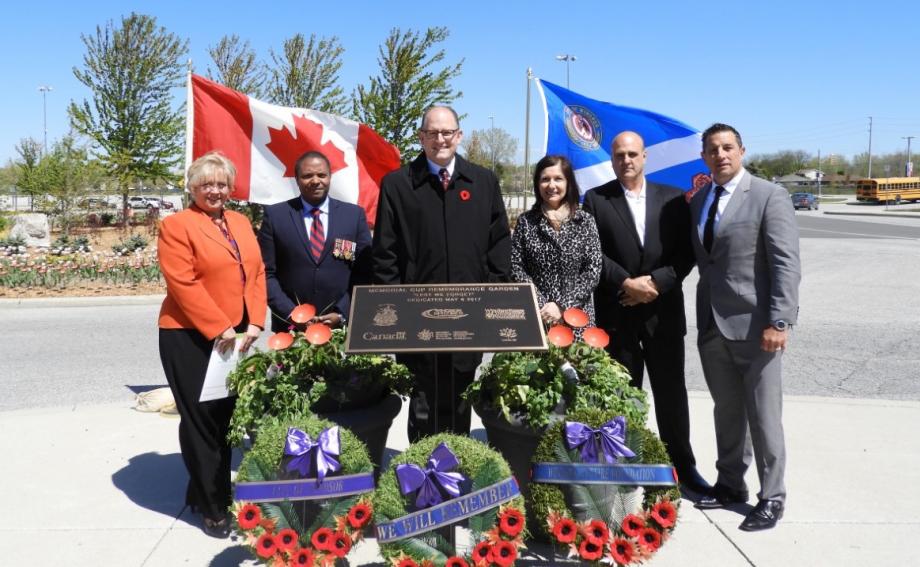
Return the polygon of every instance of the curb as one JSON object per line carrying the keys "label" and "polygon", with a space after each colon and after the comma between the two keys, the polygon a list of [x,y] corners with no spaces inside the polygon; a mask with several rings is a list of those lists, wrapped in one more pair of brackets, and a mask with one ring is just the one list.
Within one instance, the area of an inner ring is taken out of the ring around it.
{"label": "curb", "polygon": [[0,309],[31,308],[82,307],[121,305],[149,305],[161,303],[166,295],[140,295],[138,296],[109,296],[87,297],[59,297],[37,298],[0,298]]}
{"label": "curb", "polygon": [[903,218],[907,218],[920,219],[920,213],[906,212],[874,212],[828,211],[824,211],[823,214],[826,215],[851,216],[867,216],[880,217]]}

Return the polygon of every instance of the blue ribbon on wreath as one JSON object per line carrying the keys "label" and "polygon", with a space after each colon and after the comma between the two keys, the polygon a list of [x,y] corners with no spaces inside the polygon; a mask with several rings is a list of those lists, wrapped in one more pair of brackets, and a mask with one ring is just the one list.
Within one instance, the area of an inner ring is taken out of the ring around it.
{"label": "blue ribbon on wreath", "polygon": [[461,492],[459,484],[467,479],[462,473],[452,471],[460,465],[456,456],[443,441],[434,449],[430,455],[425,469],[415,464],[402,464],[396,466],[396,475],[402,494],[406,495],[417,491],[416,500],[416,505],[419,509],[426,508],[439,504],[443,501],[442,490],[454,498],[460,496]]}
{"label": "blue ribbon on wreath", "polygon": [[595,429],[583,423],[566,421],[565,426],[565,435],[567,443],[570,449],[582,448],[580,452],[582,461],[586,463],[602,462],[601,457],[608,463],[615,463],[619,457],[634,457],[635,453],[625,445],[626,427],[626,420],[623,415],[610,420],[599,428]]}
{"label": "blue ribbon on wreath", "polygon": [[284,454],[295,457],[287,464],[287,472],[296,470],[303,476],[308,476],[312,460],[311,457],[315,457],[317,476],[317,484],[321,483],[328,473],[337,472],[341,467],[337,459],[340,455],[340,439],[338,426],[334,426],[325,429],[319,434],[316,441],[312,440],[309,434],[294,427],[289,427],[287,434]]}

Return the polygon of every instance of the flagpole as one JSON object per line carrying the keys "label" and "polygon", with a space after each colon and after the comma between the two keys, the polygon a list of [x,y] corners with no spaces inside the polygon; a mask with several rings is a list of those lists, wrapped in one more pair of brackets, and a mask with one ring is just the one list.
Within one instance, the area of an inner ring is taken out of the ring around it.
{"label": "flagpole", "polygon": [[[529,146],[530,112],[530,107],[531,93],[530,95],[531,81],[533,74],[531,68],[527,68],[526,80],[527,86],[526,90],[525,133],[524,164],[524,168],[522,188],[522,192],[526,195],[527,189],[527,182],[529,175],[529,154],[530,150]],[[526,196],[525,198],[525,205],[526,203]]]}
{"label": "flagpole", "polygon": [[193,148],[194,109],[192,78],[192,61],[190,58],[187,63],[187,90],[186,113],[186,128],[185,151],[185,165],[183,173],[183,186],[187,192],[187,172],[192,162]]}

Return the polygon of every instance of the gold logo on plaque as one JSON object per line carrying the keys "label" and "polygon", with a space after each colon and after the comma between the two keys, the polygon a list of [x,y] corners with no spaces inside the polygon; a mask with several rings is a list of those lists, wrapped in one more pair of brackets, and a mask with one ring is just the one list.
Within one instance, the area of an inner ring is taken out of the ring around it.
{"label": "gold logo on plaque", "polygon": [[398,317],[394,304],[383,304],[378,306],[377,311],[373,318],[374,324],[377,326],[390,326],[395,325],[398,321]]}
{"label": "gold logo on plaque", "polygon": [[514,329],[505,327],[499,330],[499,335],[502,339],[503,342],[516,342],[517,338],[517,331]]}
{"label": "gold logo on plaque", "polygon": [[428,329],[423,329],[416,334],[418,338],[423,341],[430,341],[434,337],[434,333]]}
{"label": "gold logo on plaque", "polygon": [[467,314],[461,309],[432,308],[424,311],[420,314],[424,317],[431,319],[459,319],[467,316]]}

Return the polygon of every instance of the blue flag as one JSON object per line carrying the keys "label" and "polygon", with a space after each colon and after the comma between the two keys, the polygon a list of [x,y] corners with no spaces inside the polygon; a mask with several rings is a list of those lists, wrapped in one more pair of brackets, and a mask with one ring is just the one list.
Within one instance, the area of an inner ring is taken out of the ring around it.
{"label": "blue flag", "polygon": [[545,154],[565,155],[571,162],[582,193],[616,178],[611,163],[610,147],[615,136],[626,130],[637,132],[644,139],[648,157],[645,166],[646,177],[651,181],[677,187],[687,191],[694,192],[709,182],[708,168],[700,157],[701,145],[701,132],[675,119],[645,110],[616,105],[588,98],[554,84],[538,79],[537,84],[543,98],[545,114]]}

